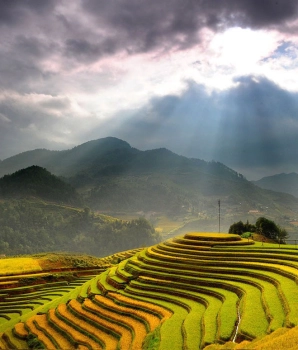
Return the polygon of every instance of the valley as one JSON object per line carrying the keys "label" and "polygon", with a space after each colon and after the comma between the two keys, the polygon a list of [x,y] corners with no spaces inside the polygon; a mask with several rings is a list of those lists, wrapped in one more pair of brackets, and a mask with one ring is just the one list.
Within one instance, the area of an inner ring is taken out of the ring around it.
{"label": "valley", "polygon": [[[177,234],[191,230],[218,232],[219,228],[218,215],[218,200],[221,199],[221,231],[228,231],[229,226],[239,220],[252,221],[261,216],[268,217],[287,229],[291,237],[296,237],[298,231],[295,223],[298,218],[298,198],[283,192],[260,188],[232,169],[219,162],[207,162],[203,160],[183,157],[163,148],[144,151],[137,150],[124,141],[113,137],[90,141],[66,151],[52,151],[41,149],[24,152],[0,162],[0,173],[3,178],[2,192],[0,183],[0,200],[30,198],[64,204],[68,204],[81,210],[88,207],[92,213],[128,220],[142,217],[146,219],[166,238],[168,234]],[[53,181],[61,186],[60,190],[53,192]],[[15,180],[24,185],[21,189],[13,184]],[[43,193],[39,188],[45,188]],[[39,184],[35,181],[39,178]]]}
{"label": "valley", "polygon": [[[290,333],[295,341],[298,324],[297,303],[297,238],[298,199],[291,194],[264,189],[247,180],[240,174],[220,163],[182,157],[164,149],[142,151],[132,148],[127,142],[114,138],[107,138],[88,142],[67,151],[34,150],[17,155],[0,163],[0,241],[0,349],[133,349],[137,350],[202,349],[210,350],[233,349],[257,349],[262,346],[282,344]],[[226,233],[232,224],[239,221],[254,223],[260,216],[273,220],[290,234],[285,245],[266,239],[259,232],[242,238],[238,235]]]}

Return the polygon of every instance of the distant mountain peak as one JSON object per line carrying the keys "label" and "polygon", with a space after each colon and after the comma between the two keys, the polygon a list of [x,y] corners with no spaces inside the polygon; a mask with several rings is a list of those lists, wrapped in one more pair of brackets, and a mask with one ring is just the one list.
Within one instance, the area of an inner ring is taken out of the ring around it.
{"label": "distant mountain peak", "polygon": [[127,142],[115,137],[107,137],[103,138],[97,139],[89,141],[74,147],[72,150],[74,149],[83,148],[105,147],[112,148],[123,148],[123,147],[127,148],[131,148],[130,144]]}
{"label": "distant mountain peak", "polygon": [[252,181],[253,183],[262,188],[280,192],[288,193],[298,197],[298,174],[294,172],[290,172],[292,173],[282,173],[265,177],[264,177],[257,181]]}
{"label": "distant mountain peak", "polygon": [[78,196],[74,188],[69,185],[56,176],[52,174],[46,169],[36,165],[34,165],[27,168],[19,170],[10,175],[6,175],[0,179],[0,197],[7,198],[20,198],[35,197],[56,202],[78,203]]}

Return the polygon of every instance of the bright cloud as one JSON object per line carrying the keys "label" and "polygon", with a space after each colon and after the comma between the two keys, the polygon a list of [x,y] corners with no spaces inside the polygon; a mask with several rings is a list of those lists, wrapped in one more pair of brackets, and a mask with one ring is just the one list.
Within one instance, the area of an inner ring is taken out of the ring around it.
{"label": "bright cloud", "polygon": [[[270,131],[278,132],[276,120],[283,120],[283,134],[290,141],[296,128],[296,101],[298,65],[298,2],[290,0],[276,1],[242,0],[203,0],[188,2],[177,0],[153,0],[145,6],[138,0],[121,0],[117,2],[102,0],[69,1],[65,0],[0,1],[0,33],[1,37],[0,60],[0,159],[25,150],[44,147],[54,149],[70,147],[93,138],[117,136],[140,148],[167,147],[186,156],[212,158],[234,167],[244,168],[238,148],[230,142],[224,150],[218,141],[223,139],[221,128],[241,135],[239,120],[246,114],[245,125],[256,145],[263,148],[262,164],[254,164],[255,147],[251,142],[244,151],[249,162],[246,169],[255,167],[257,172],[291,167],[295,153],[292,143],[285,145],[276,135],[280,149],[274,149],[279,161],[274,163],[272,153],[267,158],[265,150],[273,149],[274,139],[269,136],[260,143],[256,138],[258,127],[266,117]],[[196,135],[204,142],[197,144]],[[275,104],[269,91],[275,95]]]}

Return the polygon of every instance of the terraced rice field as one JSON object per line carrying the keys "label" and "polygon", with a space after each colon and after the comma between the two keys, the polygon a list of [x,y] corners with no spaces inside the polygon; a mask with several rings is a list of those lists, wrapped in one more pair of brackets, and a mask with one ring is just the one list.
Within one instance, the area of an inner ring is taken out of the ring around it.
{"label": "terraced rice field", "polygon": [[[286,349],[285,335],[291,328],[291,334],[295,335],[298,322],[298,250],[290,246],[265,246],[232,234],[189,233],[139,251],[133,256],[109,268],[101,274],[89,279],[77,289],[76,293],[54,307],[34,315],[5,330],[1,337],[0,349],[12,347],[19,349],[28,348],[31,343],[42,345],[46,348],[123,349],[160,349],[164,350],[197,349],[220,349],[222,344],[227,343],[224,348],[250,348],[257,349],[263,346],[274,349],[274,339]],[[261,343],[250,341],[263,338]],[[272,338],[264,337],[272,332]],[[30,306],[29,300],[25,306]]]}

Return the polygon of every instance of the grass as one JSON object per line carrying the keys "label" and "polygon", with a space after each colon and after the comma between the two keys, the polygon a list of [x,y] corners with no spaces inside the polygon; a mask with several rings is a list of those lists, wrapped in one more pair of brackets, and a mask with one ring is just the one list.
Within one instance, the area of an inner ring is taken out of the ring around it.
{"label": "grass", "polygon": [[174,298],[170,299],[165,295],[161,293],[156,293],[153,297],[129,285],[121,294],[130,297],[134,299],[152,303],[169,310],[171,312],[172,316],[164,322],[162,324],[160,330],[160,341],[159,348],[160,350],[177,349],[183,349],[183,338],[181,330],[183,329],[183,322],[188,313],[189,309],[185,304],[181,303],[178,297],[174,299],[177,301],[173,304],[173,299]]}
{"label": "grass", "polygon": [[37,260],[32,258],[25,258],[21,257],[19,258],[5,258],[0,259],[0,276],[12,275],[16,275],[24,273],[39,272],[43,271],[42,270]]}
{"label": "grass", "polygon": [[[116,348],[127,349],[201,349],[210,343],[209,349],[225,348],[215,342],[228,341],[226,348],[233,349],[236,345],[231,341],[236,334],[236,339],[257,340],[240,343],[243,348],[252,346],[268,333],[282,344],[283,333],[278,333],[282,326],[292,327],[298,325],[298,250],[267,243],[257,243],[247,246],[247,241],[229,234],[191,233],[139,251],[128,259],[125,251],[114,255],[104,262],[111,261],[114,265],[98,276],[74,282],[66,288],[58,285],[53,290],[50,284],[44,294],[35,291],[36,299],[32,298],[25,303],[24,295],[15,295],[16,300],[20,301],[19,306],[33,306],[44,297],[48,301],[26,315],[14,317],[30,325],[32,333],[44,332],[40,340],[48,338],[53,344],[57,333],[73,346],[95,346],[86,339],[102,345],[110,343]],[[238,334],[234,333],[238,322],[238,310],[240,315]],[[51,300],[51,290],[53,294],[65,293]],[[37,310],[45,314],[35,318]],[[45,333],[47,320],[50,334]],[[13,305],[13,297],[10,302],[6,306]],[[8,300],[4,294],[0,299]],[[19,326],[20,337],[23,326]],[[24,289],[15,289],[24,293]],[[263,342],[269,344],[269,338]],[[53,313],[55,307],[57,314]]]}
{"label": "grass", "polygon": [[[35,322],[39,317],[38,315],[37,315],[33,317],[26,322],[25,328],[28,330],[29,334],[33,334],[44,347],[44,348],[49,349],[54,348],[54,344],[53,343],[50,339],[44,332],[37,328]],[[28,344],[28,339],[27,342]]]}
{"label": "grass", "polygon": [[241,305],[241,319],[239,332],[246,335],[252,339],[266,334],[269,325],[265,311],[262,305],[261,296],[261,291],[254,287],[249,285],[240,283],[234,282],[237,287],[245,289],[245,293]]}
{"label": "grass", "polygon": [[[74,300],[67,304],[61,304],[56,308],[56,313],[60,320],[72,328],[79,332],[82,336],[81,338],[86,342],[90,341],[89,344],[93,350],[94,349],[104,347],[105,342],[102,338],[102,334],[96,326],[99,324],[98,321],[102,322],[103,321],[95,317],[87,311],[83,309],[79,303]],[[120,336],[117,330],[110,328],[109,331],[111,334],[108,339],[109,344],[116,347]],[[76,337],[78,342],[77,335]]]}
{"label": "grass", "polygon": [[74,341],[74,345],[77,344],[82,344],[92,349],[96,349],[100,347],[101,342],[94,333],[96,331],[91,326],[81,319],[73,316],[68,310],[66,304],[61,304],[56,308],[55,313],[56,317],[55,322],[63,331],[68,333],[72,337]]}
{"label": "grass", "polygon": [[267,319],[269,319],[269,324],[267,332],[270,333],[283,326],[285,322],[286,317],[282,301],[281,301],[278,289],[272,283],[251,277],[250,280],[255,282],[262,286],[262,293],[261,297],[262,303],[265,307]]}
{"label": "grass", "polygon": [[[142,291],[146,291],[147,295],[153,298],[158,294],[162,293],[177,302],[178,298],[188,309],[188,314],[185,318],[184,323],[184,336],[186,344],[188,345],[190,349],[199,347],[200,343],[205,344],[209,344],[216,340],[217,326],[217,319],[222,303],[219,299],[212,296],[208,293],[205,294],[188,291],[184,287],[182,283],[180,286],[176,283],[168,284],[161,285],[160,280],[142,279],[132,283],[131,286],[141,288]],[[203,335],[201,340],[199,334]]]}
{"label": "grass", "polygon": [[148,323],[150,327],[150,332],[157,326],[158,322],[151,324],[154,319],[152,316],[154,316],[162,321],[171,317],[173,313],[169,310],[156,304],[138,300],[126,297],[124,295],[116,293],[109,293],[108,297],[112,298],[115,303],[128,307],[131,313],[131,309],[138,311],[143,311],[144,313],[142,317],[144,317]]}
{"label": "grass", "polygon": [[72,344],[67,337],[63,337],[61,333],[60,328],[58,332],[55,326],[54,328],[53,325],[49,320],[53,318],[54,317],[55,309],[51,309],[48,314],[46,314],[38,319],[38,324],[39,328],[45,332],[47,332],[54,340],[57,345],[58,350],[59,349],[70,349],[72,348]]}
{"label": "grass", "polygon": [[2,336],[2,343],[4,340],[4,349],[27,349],[28,347],[26,341],[15,337],[14,334],[11,329],[9,330],[7,330]]}
{"label": "grass", "polygon": [[199,232],[190,232],[185,234],[182,238],[182,239],[186,240],[193,239],[191,240],[202,241],[214,241],[219,242],[223,241],[227,243],[227,242],[234,241],[242,241],[241,237],[239,235],[233,234],[217,233],[203,232],[205,233]]}
{"label": "grass", "polygon": [[[97,299],[95,303],[89,300],[84,301],[83,309],[97,316],[98,322],[104,323],[107,329],[112,329],[119,334],[118,340],[121,349],[129,349],[132,344],[134,349],[139,349],[147,333],[146,328],[143,323],[139,321],[135,318],[130,316],[126,313],[120,312],[118,308],[114,309],[111,307],[107,307],[107,305],[103,303],[103,298]],[[106,341],[110,335],[106,331],[105,336]]]}

